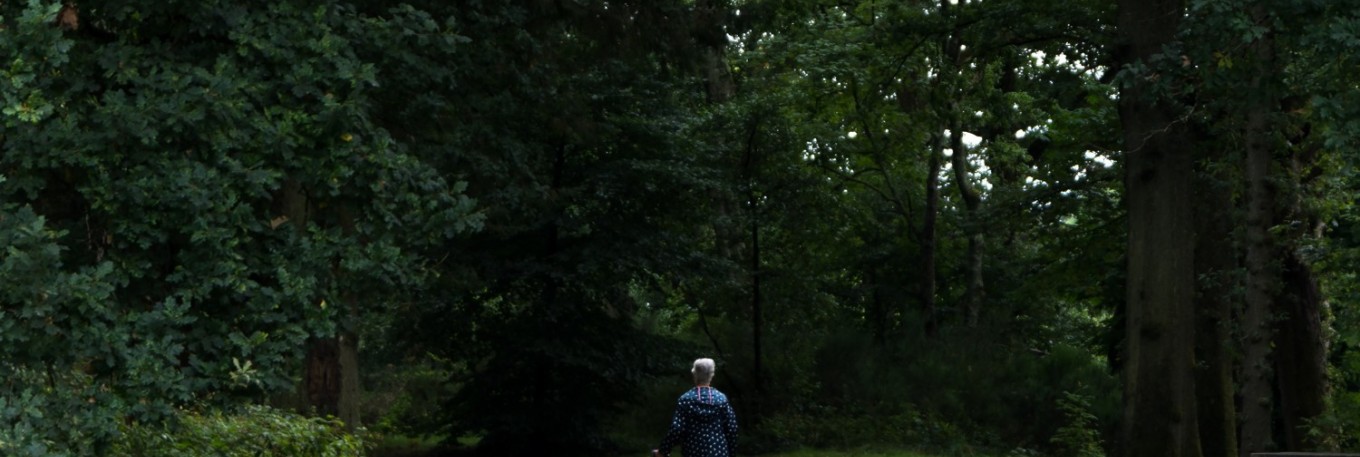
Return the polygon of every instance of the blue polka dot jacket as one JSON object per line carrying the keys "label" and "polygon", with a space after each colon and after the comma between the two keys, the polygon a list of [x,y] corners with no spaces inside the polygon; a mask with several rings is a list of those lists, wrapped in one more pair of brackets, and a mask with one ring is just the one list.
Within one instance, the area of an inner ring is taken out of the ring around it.
{"label": "blue polka dot jacket", "polygon": [[735,453],[737,430],[736,416],[725,394],[711,387],[696,387],[679,396],[670,429],[658,449],[663,456],[669,456],[671,449],[678,445],[682,448],[683,457],[734,457]]}

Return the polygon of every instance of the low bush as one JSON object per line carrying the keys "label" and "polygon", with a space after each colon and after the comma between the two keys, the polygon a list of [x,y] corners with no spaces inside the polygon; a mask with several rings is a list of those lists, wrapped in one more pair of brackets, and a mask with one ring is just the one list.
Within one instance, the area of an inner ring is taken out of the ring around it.
{"label": "low bush", "polygon": [[122,427],[122,434],[113,447],[111,454],[132,457],[191,457],[202,456],[239,457],[362,457],[369,446],[361,437],[346,431],[342,422],[332,418],[309,418],[298,414],[262,406],[248,406],[235,413],[228,414],[221,411],[199,412],[183,411],[173,426],[161,427],[129,424]]}
{"label": "low bush", "polygon": [[1100,437],[1100,432],[1096,428],[1097,417],[1089,412],[1090,406],[1090,399],[1078,393],[1066,392],[1058,401],[1058,408],[1067,416],[1068,422],[1057,430],[1049,442],[1054,446],[1055,455],[1062,457],[1105,457]]}

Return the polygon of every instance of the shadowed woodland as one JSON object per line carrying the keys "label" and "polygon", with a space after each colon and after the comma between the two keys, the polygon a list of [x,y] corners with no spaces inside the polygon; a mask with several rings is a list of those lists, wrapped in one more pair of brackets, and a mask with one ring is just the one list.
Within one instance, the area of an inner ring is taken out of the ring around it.
{"label": "shadowed woodland", "polygon": [[741,455],[1248,457],[1254,451],[1360,451],[1360,57],[1360,0],[526,0],[245,2],[0,0],[0,454],[8,456],[412,456],[643,455],[662,438],[694,357],[717,359],[716,387],[729,394],[741,425]]}

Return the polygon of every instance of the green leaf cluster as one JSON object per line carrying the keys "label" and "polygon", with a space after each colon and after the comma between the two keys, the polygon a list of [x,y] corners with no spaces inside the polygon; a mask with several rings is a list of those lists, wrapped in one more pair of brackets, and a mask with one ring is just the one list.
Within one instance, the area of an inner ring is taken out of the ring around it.
{"label": "green leaf cluster", "polygon": [[[0,269],[0,361],[27,375],[5,380],[3,387],[26,405],[0,420],[0,425],[37,444],[32,455],[105,453],[115,424],[127,420],[153,424],[172,417],[175,407],[192,403],[226,404],[295,388],[296,361],[309,338],[331,336],[371,311],[408,296],[434,276],[435,248],[454,235],[479,229],[481,221],[463,183],[448,179],[379,122],[375,90],[384,78],[373,50],[436,28],[427,22],[407,23],[426,14],[408,6],[369,15],[352,3],[105,2],[65,9],[62,2],[33,1],[0,3],[0,56],[4,56],[0,131]],[[22,413],[49,404],[69,405],[71,415],[43,416]],[[78,27],[54,26],[58,14],[77,15]],[[445,50],[463,40],[445,28]],[[395,74],[420,68],[384,67]],[[80,403],[59,392],[80,392]]]}

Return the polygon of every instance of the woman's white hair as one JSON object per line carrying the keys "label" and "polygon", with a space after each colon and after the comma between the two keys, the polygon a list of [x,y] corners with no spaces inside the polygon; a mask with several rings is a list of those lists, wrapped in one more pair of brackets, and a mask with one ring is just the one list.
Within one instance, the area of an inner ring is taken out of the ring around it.
{"label": "woman's white hair", "polygon": [[691,373],[696,384],[707,384],[711,382],[715,371],[715,363],[713,359],[709,358],[699,358],[694,361]]}

